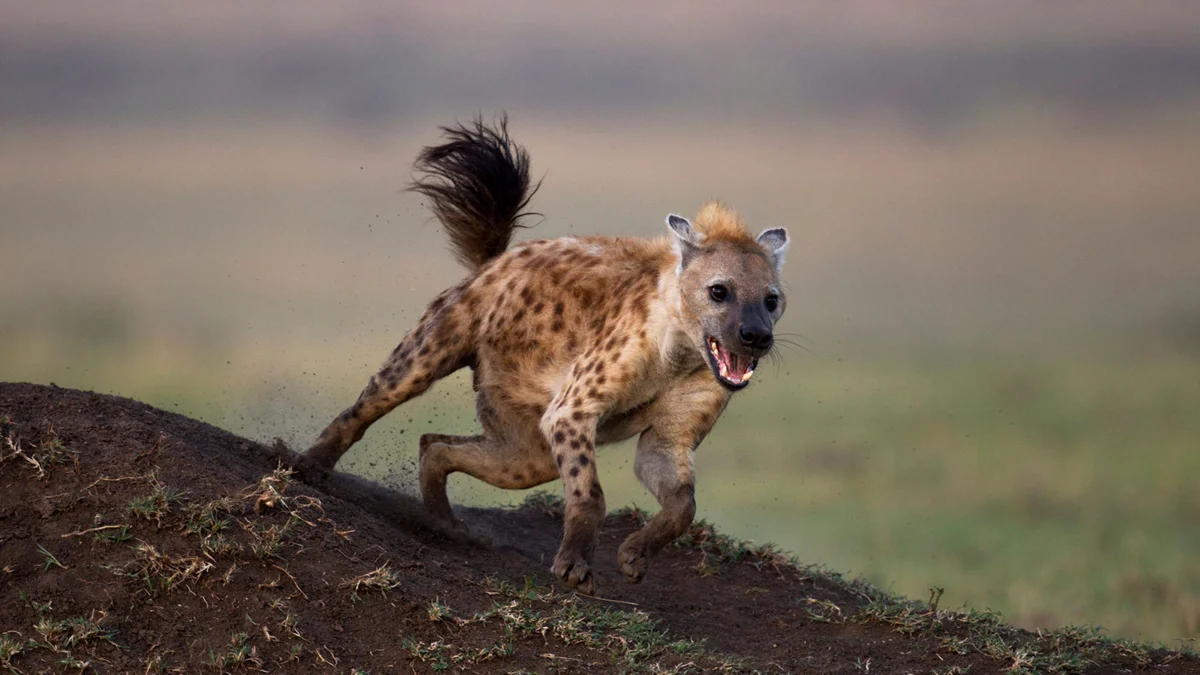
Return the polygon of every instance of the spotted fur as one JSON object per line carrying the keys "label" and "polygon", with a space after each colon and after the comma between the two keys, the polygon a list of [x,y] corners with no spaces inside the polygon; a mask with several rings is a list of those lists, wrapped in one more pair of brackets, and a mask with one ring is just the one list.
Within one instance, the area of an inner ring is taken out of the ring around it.
{"label": "spotted fur", "polygon": [[[595,456],[596,446],[639,436],[634,472],[663,506],[642,530],[629,536],[619,550],[619,565],[629,582],[641,581],[650,559],[691,524],[695,512],[694,451],[709,432],[757,359],[770,350],[771,329],[784,310],[778,275],[788,236],[782,229],[768,230],[755,239],[735,212],[716,202],[706,204],[692,222],[675,215],[667,219],[673,236],[652,240],[588,236],[529,241],[496,251],[496,241],[507,243],[529,195],[525,150],[512,145],[503,126],[493,130],[479,122],[448,131],[447,143],[426,150],[418,167],[434,171],[417,184],[449,230],[459,258],[472,270],[466,279],[437,296],[351,406],[324,430],[306,455],[320,466],[331,468],[374,421],[459,368],[473,367],[481,434],[473,436],[424,435],[420,440],[420,486],[427,509],[450,527],[459,528],[446,494],[446,476],[459,470],[498,487],[522,489],[562,478],[566,508],[563,539],[552,569],[567,585],[594,593],[593,552],[606,507]],[[502,212],[486,208],[486,201],[520,206]],[[437,190],[426,189],[432,176],[441,181]],[[453,159],[431,165],[430,156]]]}

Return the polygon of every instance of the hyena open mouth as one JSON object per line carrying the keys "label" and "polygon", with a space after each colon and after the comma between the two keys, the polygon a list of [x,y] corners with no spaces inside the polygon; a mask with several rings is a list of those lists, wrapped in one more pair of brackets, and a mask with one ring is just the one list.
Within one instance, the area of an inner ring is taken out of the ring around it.
{"label": "hyena open mouth", "polygon": [[734,389],[744,388],[749,382],[758,363],[758,358],[739,355],[724,348],[718,339],[709,336],[707,340],[709,352],[711,360],[710,364],[722,385]]}

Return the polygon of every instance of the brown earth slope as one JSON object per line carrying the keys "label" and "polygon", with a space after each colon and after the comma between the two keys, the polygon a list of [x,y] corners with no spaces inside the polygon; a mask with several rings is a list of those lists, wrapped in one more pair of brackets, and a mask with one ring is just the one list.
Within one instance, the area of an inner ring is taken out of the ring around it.
{"label": "brown earth slope", "polygon": [[421,510],[414,499],[341,473],[307,484],[279,464],[292,459],[286,449],[268,448],[193,420],[133,401],[50,386],[0,383],[0,669],[15,672],[628,672],[632,671],[854,673],[1146,672],[1200,673],[1197,656],[1113,642],[1077,629],[1039,636],[1007,627],[990,615],[947,612],[886,596],[877,590],[716,534],[703,522],[662,555],[643,584],[623,583],[615,564],[616,547],[645,514],[624,511],[608,517],[597,559],[603,599],[577,596],[555,585],[547,570],[561,526],[557,501],[544,497],[514,511],[463,509],[464,519],[494,540],[490,546],[452,542],[423,525]]}

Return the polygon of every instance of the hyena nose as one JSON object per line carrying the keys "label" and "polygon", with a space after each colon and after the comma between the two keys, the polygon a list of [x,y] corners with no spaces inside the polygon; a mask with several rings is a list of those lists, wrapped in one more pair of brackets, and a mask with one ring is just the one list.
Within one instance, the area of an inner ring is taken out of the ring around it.
{"label": "hyena nose", "polygon": [[770,348],[773,341],[773,337],[771,331],[764,327],[757,327],[744,325],[739,328],[738,336],[743,346],[757,350],[765,350]]}

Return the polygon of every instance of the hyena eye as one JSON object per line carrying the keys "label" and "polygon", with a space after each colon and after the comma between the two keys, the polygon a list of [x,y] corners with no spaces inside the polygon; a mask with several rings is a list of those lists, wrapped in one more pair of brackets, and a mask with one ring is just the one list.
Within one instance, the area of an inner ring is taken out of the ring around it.
{"label": "hyena eye", "polygon": [[774,312],[777,308],[778,304],[778,296],[774,295],[768,295],[764,300],[764,305],[766,309],[770,312]]}
{"label": "hyena eye", "polygon": [[726,286],[719,284],[715,284],[709,287],[709,293],[712,300],[719,303],[725,301],[728,297],[729,292]]}

